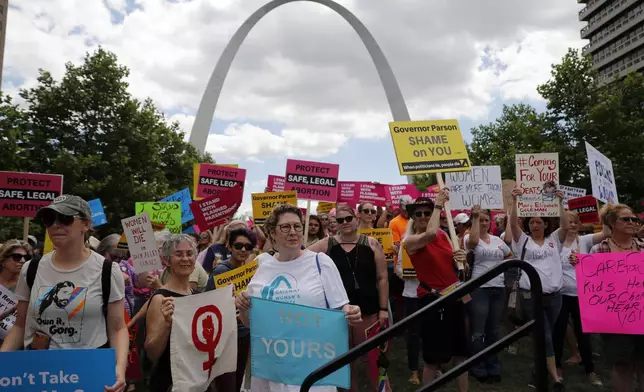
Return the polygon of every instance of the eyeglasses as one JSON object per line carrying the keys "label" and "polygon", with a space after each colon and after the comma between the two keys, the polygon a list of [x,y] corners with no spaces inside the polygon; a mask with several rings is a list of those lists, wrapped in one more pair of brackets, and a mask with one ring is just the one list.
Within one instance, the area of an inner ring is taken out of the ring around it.
{"label": "eyeglasses", "polygon": [[207,234],[201,234],[200,237],[200,239],[208,239],[209,237],[209,235]]}
{"label": "eyeglasses", "polygon": [[30,261],[32,258],[30,255],[26,254],[15,253],[10,255],[6,258],[10,258],[15,262],[19,262],[24,259],[25,263],[26,261]]}
{"label": "eyeglasses", "polygon": [[244,244],[242,243],[234,243],[233,246],[233,248],[237,250],[243,250],[241,249],[245,248],[245,250],[250,252],[251,251],[254,249],[254,245],[253,245],[249,243]]}
{"label": "eyeglasses", "polygon": [[618,220],[619,220],[626,223],[631,223],[638,224],[641,222],[639,218],[635,217],[619,217]]}
{"label": "eyeglasses", "polygon": [[416,211],[414,214],[415,217],[419,218],[424,216],[425,217],[430,217],[432,213],[432,211]]}
{"label": "eyeglasses", "polygon": [[296,232],[303,232],[304,228],[302,224],[298,223],[292,225],[290,224],[286,224],[278,225],[278,227],[281,232],[286,234],[291,232],[292,229]]}
{"label": "eyeglasses", "polygon": [[67,226],[72,225],[75,219],[81,219],[80,215],[67,215],[61,214],[57,212],[51,211],[53,212],[44,213],[41,219],[42,225],[46,228],[53,226],[57,221],[60,225]]}
{"label": "eyeglasses", "polygon": [[352,216],[349,216],[345,217],[335,218],[336,222],[339,224],[350,223],[353,221],[354,217]]}
{"label": "eyeglasses", "polygon": [[369,215],[376,215],[377,213],[378,212],[374,209],[364,209],[360,211],[361,213]]}

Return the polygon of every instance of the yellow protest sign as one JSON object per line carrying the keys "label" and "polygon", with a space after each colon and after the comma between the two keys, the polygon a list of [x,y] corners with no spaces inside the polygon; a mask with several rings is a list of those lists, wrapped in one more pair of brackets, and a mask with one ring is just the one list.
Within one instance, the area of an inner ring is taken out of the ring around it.
{"label": "yellow protest sign", "polygon": [[377,229],[363,229],[359,230],[359,233],[367,236],[372,237],[379,241],[384,250],[386,260],[389,262],[394,260],[393,239],[392,233],[390,228],[381,228]]}
{"label": "yellow protest sign", "polygon": [[53,244],[47,232],[45,230],[45,239],[43,251],[43,255],[47,254],[53,251],[54,249]]}
{"label": "yellow protest sign", "polygon": [[[200,164],[194,164],[193,167],[193,200],[202,200],[203,198],[197,196],[196,193],[197,188],[200,169]],[[238,168],[238,164],[218,164],[216,165]]]}
{"label": "yellow protest sign", "polygon": [[117,245],[117,249],[127,250],[129,249],[125,233],[123,233],[119,239]]}
{"label": "yellow protest sign", "polygon": [[233,284],[235,289],[233,291],[235,296],[246,289],[251,279],[254,275],[258,267],[258,261],[254,260],[253,262],[225,273],[213,276],[215,287],[217,289]]}
{"label": "yellow protest sign", "polygon": [[402,263],[403,277],[417,277],[416,272],[411,261],[410,257],[407,252],[405,248],[403,246],[402,253]]}
{"label": "yellow protest sign", "polygon": [[326,213],[328,214],[332,209],[336,207],[336,203],[328,202],[319,202],[316,210],[318,214]]}
{"label": "yellow protest sign", "polygon": [[297,191],[288,191],[286,192],[256,193],[251,194],[252,201],[253,219],[256,224],[263,224],[266,220],[275,206],[286,203],[290,204],[297,205]]}
{"label": "yellow protest sign", "polygon": [[413,175],[433,173],[466,171],[470,171],[470,162],[462,135],[457,120],[436,120],[434,121],[413,121],[393,122],[389,123],[390,131],[401,175]]}

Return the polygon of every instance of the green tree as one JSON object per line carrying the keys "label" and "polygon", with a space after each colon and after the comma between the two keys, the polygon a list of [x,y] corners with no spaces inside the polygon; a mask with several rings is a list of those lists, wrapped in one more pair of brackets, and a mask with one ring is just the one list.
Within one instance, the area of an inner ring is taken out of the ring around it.
{"label": "green tree", "polygon": [[[6,165],[12,170],[64,174],[63,191],[88,199],[101,198],[109,223],[101,228],[102,234],[121,231],[120,220],[133,214],[135,201],[155,201],[186,187],[192,188],[192,166],[197,162],[212,162],[211,156],[201,156],[191,144],[185,142],[177,124],[168,124],[151,100],[140,101],[132,97],[128,90],[129,69],[119,64],[115,55],[100,48],[94,53],[86,55],[83,63],[79,65],[68,63],[62,80],[56,82],[49,72],[41,71],[36,87],[20,91],[20,95],[26,102],[26,109],[17,108],[7,97],[0,106],[2,135],[9,131],[10,138],[0,138],[0,146],[16,152],[14,160]],[[5,229],[4,218],[0,230],[0,239],[18,236],[14,228]],[[38,231],[33,224],[32,231]]]}

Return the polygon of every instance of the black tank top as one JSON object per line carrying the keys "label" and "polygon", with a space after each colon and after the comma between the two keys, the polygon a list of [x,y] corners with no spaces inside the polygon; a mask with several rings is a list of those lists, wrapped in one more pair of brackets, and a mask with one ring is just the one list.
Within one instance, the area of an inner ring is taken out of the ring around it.
{"label": "black tank top", "polygon": [[376,265],[374,252],[368,243],[368,236],[360,235],[356,245],[350,252],[346,252],[333,236],[328,238],[329,245],[327,253],[334,262],[339,272],[349,299],[351,304],[359,306],[363,315],[371,315],[377,313],[380,307],[378,295]]}

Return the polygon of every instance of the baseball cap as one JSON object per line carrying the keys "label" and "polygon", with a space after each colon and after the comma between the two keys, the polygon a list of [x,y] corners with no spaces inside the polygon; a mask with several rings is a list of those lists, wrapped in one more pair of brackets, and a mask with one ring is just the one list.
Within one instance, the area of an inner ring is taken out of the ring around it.
{"label": "baseball cap", "polygon": [[28,235],[28,241],[30,245],[34,247],[38,245],[38,241],[36,237],[32,235]]}
{"label": "baseball cap", "polygon": [[469,216],[465,213],[460,213],[456,215],[453,220],[455,224],[463,224],[469,221]]}
{"label": "baseball cap", "polygon": [[53,200],[52,204],[39,210],[36,215],[36,219],[41,219],[46,210],[52,210],[60,214],[70,216],[75,215],[79,215],[84,218],[91,219],[92,214],[90,206],[85,200],[78,196],[72,195],[61,195]]}

